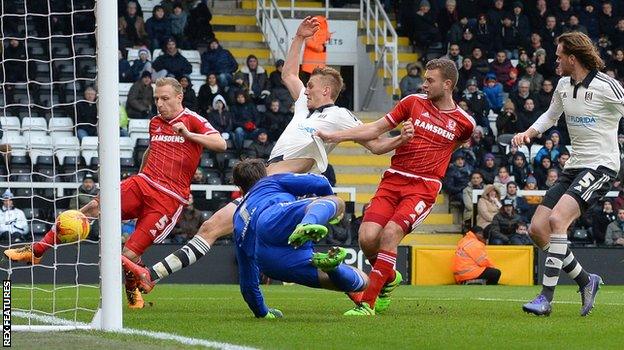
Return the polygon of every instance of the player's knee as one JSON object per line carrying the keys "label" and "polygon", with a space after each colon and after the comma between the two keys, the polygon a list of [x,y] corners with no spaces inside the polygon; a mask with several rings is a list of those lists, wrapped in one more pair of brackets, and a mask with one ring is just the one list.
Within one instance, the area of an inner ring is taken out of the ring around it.
{"label": "player's knee", "polygon": [[549,217],[548,220],[551,229],[553,233],[556,233],[567,232],[567,224],[565,219],[557,212],[553,211]]}
{"label": "player's knee", "polygon": [[321,198],[324,199],[332,201],[336,206],[336,215],[334,216],[338,216],[344,213],[346,205],[344,200],[338,196],[332,195],[330,196],[326,196]]}
{"label": "player's knee", "polygon": [[389,222],[383,229],[380,241],[380,245],[381,249],[392,249],[396,248],[405,235],[405,233],[401,227],[397,223]]}

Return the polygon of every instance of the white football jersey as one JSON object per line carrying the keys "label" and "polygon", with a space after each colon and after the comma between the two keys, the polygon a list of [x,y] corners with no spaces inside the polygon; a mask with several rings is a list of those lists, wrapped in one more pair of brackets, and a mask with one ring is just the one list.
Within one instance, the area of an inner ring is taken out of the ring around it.
{"label": "white football jersey", "polygon": [[624,116],[624,89],[619,82],[604,74],[594,70],[590,72],[581,83],[576,83],[569,77],[564,77],[560,79],[556,88],[549,108],[531,127],[539,132],[543,133],[555,124],[563,112],[564,114],[571,141],[572,151],[569,159],[566,163],[565,169],[589,168],[594,169],[600,166],[606,167],[618,173],[620,166],[620,155],[617,138],[618,127],[620,119]]}
{"label": "white football jersey", "polygon": [[327,143],[313,134],[318,130],[330,132],[339,131],[352,128],[363,123],[346,108],[338,107],[334,105],[322,106],[312,111],[308,110],[307,105],[307,97],[304,93],[306,89],[302,89],[297,100],[295,102],[295,109],[293,118],[284,131],[276,143],[272,151],[269,160],[280,157],[285,160],[289,159],[304,158],[311,158],[315,160],[315,165],[310,172],[322,173],[327,169],[328,161],[328,155],[335,147],[336,143]]}

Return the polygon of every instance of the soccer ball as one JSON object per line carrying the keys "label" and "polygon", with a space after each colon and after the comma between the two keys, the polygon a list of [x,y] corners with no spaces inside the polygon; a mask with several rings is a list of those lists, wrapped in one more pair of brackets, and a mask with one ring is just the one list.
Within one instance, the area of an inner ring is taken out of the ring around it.
{"label": "soccer ball", "polygon": [[67,210],[58,215],[55,223],[56,227],[56,233],[58,240],[62,243],[69,243],[81,240],[86,239],[90,231],[90,224],[88,218],[81,212],[77,210]]}

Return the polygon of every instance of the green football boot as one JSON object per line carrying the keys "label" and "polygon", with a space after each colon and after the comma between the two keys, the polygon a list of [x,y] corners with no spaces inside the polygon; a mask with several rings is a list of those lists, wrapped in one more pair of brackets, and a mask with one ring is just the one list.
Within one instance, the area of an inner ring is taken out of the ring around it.
{"label": "green football boot", "polygon": [[347,255],[346,249],[339,247],[333,247],[326,253],[314,253],[311,260],[312,265],[320,269],[325,272],[328,272],[333,270],[341,264],[345,259]]}
{"label": "green football boot", "polygon": [[358,305],[352,309],[345,312],[344,315],[347,316],[374,316],[375,314],[375,310],[370,307],[367,303],[363,302],[359,305]]}
{"label": "green football boot", "polygon": [[376,313],[381,313],[385,312],[389,308],[391,301],[391,295],[394,290],[400,285],[402,281],[402,277],[401,273],[395,269],[396,275],[394,280],[384,285],[378,297],[374,308]]}
{"label": "green football boot", "polygon": [[323,238],[327,235],[328,231],[327,227],[323,225],[315,224],[299,224],[291,235],[289,236],[288,243],[297,249],[299,247],[308,241],[311,240],[316,242]]}

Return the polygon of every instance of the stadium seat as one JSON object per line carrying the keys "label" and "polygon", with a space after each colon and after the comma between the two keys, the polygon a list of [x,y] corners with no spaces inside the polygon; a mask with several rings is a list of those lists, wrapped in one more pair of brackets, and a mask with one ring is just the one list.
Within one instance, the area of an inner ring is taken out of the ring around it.
{"label": "stadium seat", "polygon": [[225,172],[223,177],[224,183],[224,184],[228,185],[233,184],[232,178],[233,180],[233,174],[232,170],[229,170]]}
{"label": "stadium seat", "polygon": [[228,160],[227,168],[230,169],[235,168],[233,167],[241,161],[238,159],[233,158]]}
{"label": "stadium seat", "polygon": [[98,156],[98,138],[94,136],[83,137],[81,147],[81,152],[88,166],[95,166],[92,162],[94,157],[97,158]]}
{"label": "stadium seat", "polygon": [[119,145],[120,147],[120,158],[132,158],[133,156],[134,146],[135,144],[133,140],[129,137],[120,137]]}
{"label": "stadium seat", "polygon": [[29,131],[43,131],[47,132],[48,128],[47,122],[45,118],[37,117],[26,117],[22,119],[21,128],[22,132]]}
{"label": "stadium seat", "polygon": [[25,155],[23,156],[12,155],[9,160],[10,164],[10,173],[12,174],[27,173],[31,171],[31,163],[28,156]]}
{"label": "stadium seat", "polygon": [[135,132],[142,133],[149,133],[149,124],[150,120],[148,119],[129,119],[128,130],[129,133],[131,134]]}
{"label": "stadium seat", "polygon": [[3,116],[1,117],[0,118],[0,124],[2,125],[2,129],[5,133],[8,131],[15,131],[19,132],[21,130],[20,121],[18,117],[14,116]]}
{"label": "stadium seat", "polygon": [[49,229],[47,224],[46,224],[42,222],[33,222],[32,225],[31,229],[31,233],[35,236],[42,236],[46,234]]}
{"label": "stadium seat", "polygon": [[[28,198],[32,197],[33,195],[33,189],[29,188],[15,188],[13,191],[15,197]],[[24,181],[19,181],[22,182],[26,182]]]}
{"label": "stadium seat", "polygon": [[80,156],[80,143],[77,137],[71,136],[63,136],[59,137],[55,136],[56,137],[52,138],[54,150],[55,150],[58,161],[61,166],[64,164],[65,157],[76,157]]}
{"label": "stadium seat", "polygon": [[135,163],[134,158],[130,157],[131,158],[120,158],[121,173],[122,172],[136,172],[139,170],[138,169],[135,165]]}
{"label": "stadium seat", "polygon": [[27,220],[37,219],[41,219],[43,216],[43,214],[40,208],[32,208],[28,207],[22,209],[25,215]]}
{"label": "stadium seat", "polygon": [[138,143],[138,140],[148,140],[149,143],[149,133],[133,132],[129,134],[129,136],[132,140],[135,145]]}
{"label": "stadium seat", "polygon": [[36,157],[34,164],[35,164],[39,167],[53,167],[54,163],[54,157],[50,156],[41,155]]}
{"label": "stadium seat", "polygon": [[68,117],[54,117],[49,120],[49,127],[50,133],[53,138],[63,136],[74,136],[74,124],[72,119]]}
{"label": "stadium seat", "polygon": [[36,134],[36,135],[25,136],[27,144],[29,147],[29,154],[31,159],[37,159],[38,156],[53,156],[54,154],[52,147],[52,140],[50,136]]}
{"label": "stadium seat", "polygon": [[226,151],[221,153],[217,153],[215,157],[218,165],[220,169],[225,169],[228,164],[230,158],[231,159],[238,159],[238,156],[236,152],[232,151]]}
{"label": "stadium seat", "polygon": [[12,149],[11,155],[16,156],[26,156],[27,152],[26,151],[26,141],[23,136],[11,133],[11,134],[4,135],[3,139],[3,143],[10,144]]}
{"label": "stadium seat", "polygon": [[220,177],[211,177],[206,179],[206,184],[211,185],[222,185],[223,183],[223,182]]}
{"label": "stadium seat", "polygon": [[205,176],[206,180],[213,178],[216,178],[221,179],[221,173],[216,169],[209,169],[205,171]]}
{"label": "stadium seat", "polygon": [[210,154],[204,153],[203,153],[201,157],[200,164],[200,168],[215,168],[215,163],[214,159],[211,158]]}

